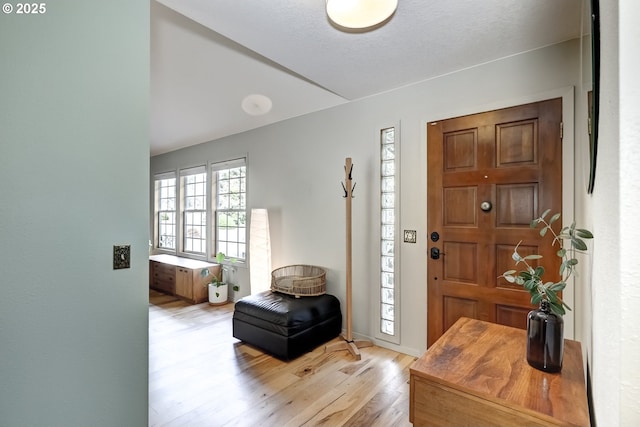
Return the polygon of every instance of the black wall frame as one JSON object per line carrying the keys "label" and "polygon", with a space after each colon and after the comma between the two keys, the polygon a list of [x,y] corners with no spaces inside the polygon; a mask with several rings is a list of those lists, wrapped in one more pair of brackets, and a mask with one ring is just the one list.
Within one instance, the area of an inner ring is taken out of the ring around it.
{"label": "black wall frame", "polygon": [[590,167],[589,179],[587,191],[590,195],[593,191],[595,183],[597,152],[598,143],[600,84],[600,25],[599,0],[591,0],[591,27],[592,61],[592,90],[591,99],[589,103],[590,131],[589,137]]}

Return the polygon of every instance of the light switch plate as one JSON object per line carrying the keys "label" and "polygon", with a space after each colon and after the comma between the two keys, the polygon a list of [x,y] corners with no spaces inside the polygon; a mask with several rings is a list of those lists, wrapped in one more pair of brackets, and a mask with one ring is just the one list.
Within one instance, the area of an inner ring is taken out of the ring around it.
{"label": "light switch plate", "polygon": [[416,243],[417,241],[417,231],[415,230],[404,230],[404,242],[407,243]]}
{"label": "light switch plate", "polygon": [[113,245],[113,270],[120,269],[130,268],[130,245]]}

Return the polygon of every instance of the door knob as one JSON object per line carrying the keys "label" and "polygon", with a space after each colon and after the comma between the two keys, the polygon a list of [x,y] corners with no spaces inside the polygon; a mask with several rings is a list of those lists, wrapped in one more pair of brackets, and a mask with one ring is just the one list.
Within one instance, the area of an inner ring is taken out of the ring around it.
{"label": "door knob", "polygon": [[491,202],[487,201],[483,201],[480,205],[480,209],[485,212],[489,212],[492,208],[492,206]]}
{"label": "door knob", "polygon": [[441,253],[438,247],[432,247],[430,250],[430,255],[431,259],[438,260],[442,254],[443,256],[444,254],[445,253]]}

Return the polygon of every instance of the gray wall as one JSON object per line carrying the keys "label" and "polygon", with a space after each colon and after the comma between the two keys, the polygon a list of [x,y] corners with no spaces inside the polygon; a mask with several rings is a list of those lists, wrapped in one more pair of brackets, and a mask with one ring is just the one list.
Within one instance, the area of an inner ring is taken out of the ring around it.
{"label": "gray wall", "polygon": [[[0,269],[0,426],[142,426],[147,424],[148,332],[148,195],[149,1],[121,0],[108,2],[88,1],[57,1],[48,3],[45,15],[0,14]],[[131,244],[132,268],[112,271],[112,245]]]}
{"label": "gray wall", "polygon": [[[573,194],[573,145],[574,87],[576,96],[575,114],[586,114],[580,71],[580,40],[569,42],[505,59],[380,95],[240,134],[154,157],[151,162],[151,174],[225,159],[247,153],[249,206],[269,208],[273,267],[301,263],[321,265],[328,269],[328,291],[336,295],[345,303],[345,208],[340,182],[344,177],[343,168],[345,157],[353,157],[356,187],[353,205],[353,290],[354,311],[353,328],[355,335],[373,337],[376,333],[376,315],[379,280],[379,219],[379,129],[394,125],[399,126],[401,159],[400,178],[400,228],[418,230],[418,244],[402,244],[398,255],[400,266],[400,345],[381,344],[410,354],[419,355],[426,349],[426,253],[427,249],[426,210],[426,122],[434,120],[560,96],[565,96],[566,134],[565,185],[568,196]],[[245,277],[240,296],[249,292],[248,273],[240,271],[240,277]],[[573,204],[570,198],[565,207],[572,212]],[[573,337],[573,319],[570,331]]]}

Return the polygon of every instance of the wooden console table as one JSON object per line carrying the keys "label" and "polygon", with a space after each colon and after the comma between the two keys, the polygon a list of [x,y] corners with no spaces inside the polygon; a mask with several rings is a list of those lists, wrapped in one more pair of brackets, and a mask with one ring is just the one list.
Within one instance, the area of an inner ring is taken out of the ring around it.
{"label": "wooden console table", "polygon": [[[210,281],[213,274],[219,277],[220,271],[220,265],[201,261],[164,254],[150,256],[150,287],[159,291],[180,297],[192,303],[200,303],[208,300],[208,287],[206,286]],[[209,269],[210,275],[204,278],[201,276],[201,272],[204,268]]]}
{"label": "wooden console table", "polygon": [[410,421],[417,426],[589,426],[590,423],[580,342],[565,339],[565,349],[562,372],[554,374],[546,373],[530,367],[526,360],[526,332],[523,330],[467,318],[461,318],[419,359],[410,367]]}

